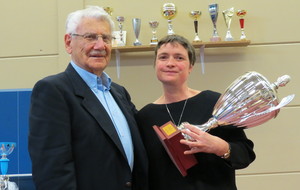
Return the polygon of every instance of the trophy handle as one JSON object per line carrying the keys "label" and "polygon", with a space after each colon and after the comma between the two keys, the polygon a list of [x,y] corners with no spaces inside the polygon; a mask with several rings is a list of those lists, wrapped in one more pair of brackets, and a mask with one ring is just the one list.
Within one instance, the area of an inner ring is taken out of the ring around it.
{"label": "trophy handle", "polygon": [[[253,113],[248,115],[239,122],[242,123],[248,119],[254,117],[264,115],[279,109],[283,107],[291,102],[295,96],[295,94],[293,94],[288,96],[287,96],[283,98],[279,104],[277,106],[271,107],[268,109],[264,111],[257,113],[253,112]],[[276,113],[275,117],[277,115]]]}
{"label": "trophy handle", "polygon": [[255,116],[257,116],[261,115],[266,114],[279,109],[283,107],[291,102],[295,96],[295,94],[290,94],[292,95],[289,95],[283,98],[280,103],[276,106],[270,108],[260,113],[256,113]]}

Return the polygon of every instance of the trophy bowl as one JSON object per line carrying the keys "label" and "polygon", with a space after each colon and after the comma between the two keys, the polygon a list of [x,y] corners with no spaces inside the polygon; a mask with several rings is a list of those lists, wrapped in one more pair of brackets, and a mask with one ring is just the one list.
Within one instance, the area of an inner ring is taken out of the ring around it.
{"label": "trophy bowl", "polygon": [[6,157],[11,154],[16,146],[16,143],[12,142],[0,142],[0,152],[1,156],[0,160],[1,166],[1,171],[2,175],[6,175],[7,174],[8,164],[9,159]]}
{"label": "trophy bowl", "polygon": [[[230,125],[237,127],[251,128],[262,124],[273,118],[275,118],[279,112],[281,107],[283,107],[292,101],[295,95],[294,94],[284,97],[280,103],[277,94],[277,89],[286,85],[290,81],[290,77],[286,75],[278,78],[276,82],[271,83],[262,75],[254,71],[245,74],[236,79],[225,91],[220,97],[214,107],[212,117],[205,123],[201,125],[195,125],[204,131],[206,131],[219,126]],[[179,127],[179,129],[184,129],[184,122]],[[184,134],[185,139],[190,139],[192,138]]]}
{"label": "trophy bowl", "polygon": [[176,4],[170,3],[167,3],[163,4],[162,12],[161,12],[163,17],[168,20],[168,35],[172,35],[175,34],[174,29],[173,31],[172,19],[174,19],[177,14],[177,9],[175,5]]}

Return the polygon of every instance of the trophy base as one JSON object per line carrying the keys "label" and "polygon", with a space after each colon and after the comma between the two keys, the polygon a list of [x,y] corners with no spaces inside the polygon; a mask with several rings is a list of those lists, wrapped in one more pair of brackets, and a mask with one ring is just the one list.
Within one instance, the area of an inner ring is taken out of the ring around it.
{"label": "trophy base", "polygon": [[134,42],[133,45],[136,46],[140,46],[143,45],[139,42]]}
{"label": "trophy base", "polygon": [[217,42],[221,41],[221,37],[217,36],[215,36],[209,39],[211,40],[209,41],[213,42]]}
{"label": "trophy base", "polygon": [[234,41],[234,39],[231,34],[230,30],[228,30],[225,37],[225,41]]}
{"label": "trophy base", "polygon": [[186,176],[187,174],[187,170],[197,164],[198,162],[194,155],[193,154],[187,155],[184,154],[184,151],[189,150],[189,147],[180,143],[180,140],[184,138],[182,134],[178,128],[170,121],[160,127],[155,125],[153,127],[157,135],[171,159],[179,171],[182,175],[182,176]]}
{"label": "trophy base", "polygon": [[150,45],[154,45],[153,46],[158,44],[157,40],[156,42],[150,42]]}
{"label": "trophy base", "polygon": [[231,37],[227,38],[225,38],[225,41],[233,41],[235,40]]}
{"label": "trophy base", "polygon": [[200,36],[196,36],[193,41],[194,42],[202,42],[202,40],[198,37]]}
{"label": "trophy base", "polygon": [[122,31],[122,35],[120,32],[121,31],[114,31],[113,34],[115,37],[115,38],[112,42],[112,47],[125,46],[126,44],[126,31]]}

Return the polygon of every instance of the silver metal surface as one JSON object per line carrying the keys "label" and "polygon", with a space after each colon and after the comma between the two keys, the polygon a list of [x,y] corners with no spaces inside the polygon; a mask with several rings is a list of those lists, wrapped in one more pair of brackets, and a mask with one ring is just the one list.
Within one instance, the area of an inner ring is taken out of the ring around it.
{"label": "silver metal surface", "polygon": [[138,37],[139,38],[140,31],[141,25],[141,19],[139,18],[133,18],[132,20],[133,28],[136,39],[134,43],[133,44],[134,46],[138,46],[143,44],[139,41]]}
{"label": "silver metal surface", "polygon": [[[218,100],[213,110],[212,117],[205,123],[201,125],[197,125],[201,130],[206,131],[219,126],[230,125],[237,127],[251,128],[260,125],[277,116],[281,108],[285,106],[292,101],[295,95],[294,94],[284,97],[280,103],[277,94],[277,88],[285,86],[290,81],[290,77],[286,75],[278,78],[277,81],[271,84],[265,77],[258,73],[253,71],[254,72],[248,72],[235,80],[225,91]],[[184,123],[178,129],[184,129]]]}
{"label": "silver metal surface", "polygon": [[216,24],[218,16],[218,4],[210,4],[208,10],[211,17],[211,18],[213,25],[213,35],[211,39],[209,40],[214,41],[221,41],[221,39],[218,34]]}

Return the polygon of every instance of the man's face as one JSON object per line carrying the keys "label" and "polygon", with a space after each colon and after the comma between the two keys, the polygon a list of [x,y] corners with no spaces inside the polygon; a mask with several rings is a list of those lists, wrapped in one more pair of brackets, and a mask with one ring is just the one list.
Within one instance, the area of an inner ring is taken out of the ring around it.
{"label": "man's face", "polygon": [[[107,36],[111,37],[111,30],[110,26],[108,22],[99,20],[94,18],[83,18],[78,26],[77,31],[76,29],[76,34],[65,34],[65,43],[66,51],[71,55],[71,59],[73,60],[75,64],[84,69],[99,76],[100,76],[108,64],[110,60],[112,48],[111,41],[107,40]],[[98,39],[92,38],[92,37],[98,36]]]}

